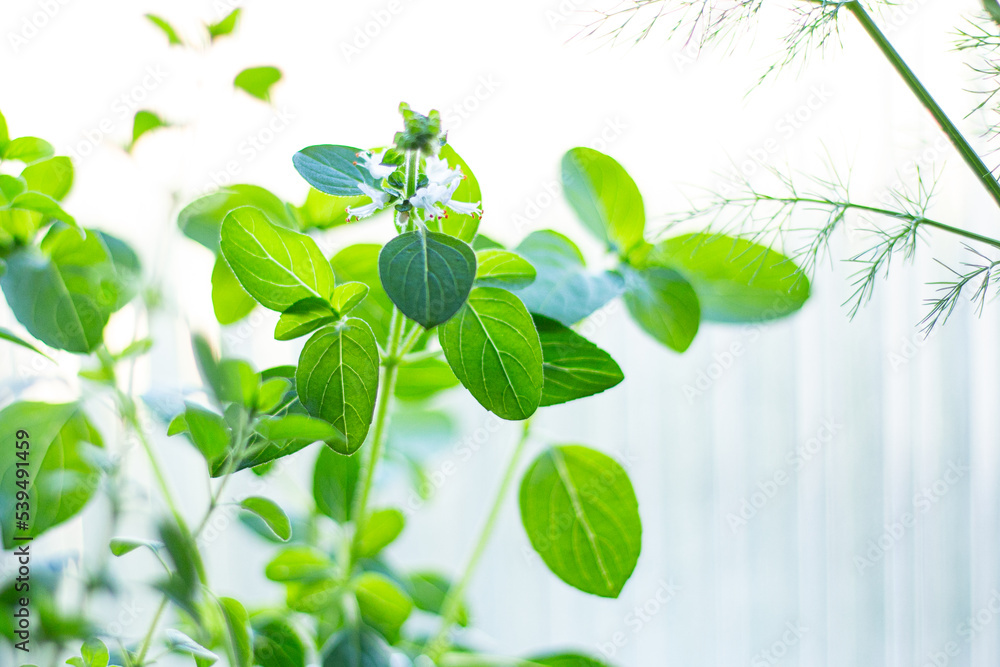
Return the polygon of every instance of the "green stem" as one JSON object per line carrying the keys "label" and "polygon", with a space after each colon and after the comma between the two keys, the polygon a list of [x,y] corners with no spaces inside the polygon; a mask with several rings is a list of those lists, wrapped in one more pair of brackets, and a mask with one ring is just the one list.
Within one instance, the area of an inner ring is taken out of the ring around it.
{"label": "green stem", "polygon": [[144,660],[150,647],[158,625],[166,609],[168,602],[168,598],[164,597],[154,615],[153,620],[142,643],[141,648],[137,657],[136,664],[140,667],[144,664]]}
{"label": "green stem", "polygon": [[932,115],[965,161],[988,191],[996,203],[1000,207],[1000,184],[993,176],[991,171],[961,132],[916,76],[879,28],[864,8],[859,0],[853,0],[844,5],[855,16],[869,36],[922,104]]}
{"label": "green stem", "polygon": [[448,634],[457,621],[461,611],[462,602],[479,561],[484,553],[497,523],[505,498],[512,483],[521,456],[529,439],[531,419],[523,421],[522,434],[510,458],[488,515],[479,534],[478,539],[467,561],[460,578],[455,585],[451,586],[442,605],[442,622],[439,631],[428,645],[427,655],[436,662],[447,646]]}
{"label": "green stem", "polygon": [[149,461],[162,494],[167,504],[169,509],[177,522],[182,527],[186,525],[174,499],[168,484],[162,472],[161,466],[150,443],[147,438],[133,411],[130,414],[129,420],[133,430],[137,435]]}

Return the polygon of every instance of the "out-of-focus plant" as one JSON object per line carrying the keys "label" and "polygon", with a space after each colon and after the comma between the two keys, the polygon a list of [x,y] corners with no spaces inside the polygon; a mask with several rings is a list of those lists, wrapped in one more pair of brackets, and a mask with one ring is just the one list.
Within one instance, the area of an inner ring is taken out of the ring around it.
{"label": "out-of-focus plant", "polygon": [[[855,218],[861,226],[853,236],[871,240],[868,248],[845,259],[858,265],[853,284],[854,291],[847,303],[852,317],[870,300],[880,276],[886,276],[894,259],[912,260],[928,231],[952,237],[968,250],[968,260],[956,268],[938,260],[946,272],[927,301],[928,311],[920,324],[926,333],[947,319],[964,296],[972,300],[979,312],[994,294],[1000,275],[1000,238],[980,234],[931,214],[938,170],[910,169],[880,202],[855,199],[846,178],[839,175],[801,177],[771,169],[779,185],[763,187],[745,179],[735,188],[711,193],[674,217],[674,224],[689,224],[775,246],[793,258],[804,273],[812,277],[819,262],[828,254],[831,237]],[[854,19],[936,123],[995,203],[1000,207],[1000,184],[987,162],[935,99],[879,26],[879,18],[913,13],[892,0],[788,0],[782,4],[791,17],[782,52],[764,76],[783,69],[813,52],[836,42],[843,20]],[[646,39],[658,25],[699,47],[726,40],[730,48],[738,38],[752,29],[763,8],[764,0],[626,0],[601,14],[582,34],[614,42]],[[976,54],[972,65],[981,99],[973,111],[995,109],[1000,69],[1000,5],[994,0],[983,0],[983,10],[959,30],[955,48]],[[995,134],[995,124],[990,124],[985,134]]]}
{"label": "out-of-focus plant", "polygon": [[[463,629],[473,617],[465,596],[531,442],[530,421],[537,409],[597,395],[623,382],[624,372],[610,355],[580,334],[578,324],[619,297],[637,326],[677,353],[689,348],[703,322],[759,322],[797,312],[809,296],[809,282],[786,256],[744,239],[697,232],[650,243],[641,193],[625,169],[610,157],[585,147],[569,150],[562,161],[563,192],[584,228],[606,248],[601,270],[593,270],[571,238],[550,230],[533,232],[511,250],[481,233],[482,194],[476,177],[448,140],[436,111],[421,115],[403,104],[403,127],[389,145],[372,149],[326,144],[303,148],[291,162],[311,187],[302,206],[291,205],[259,185],[231,185],[189,203],[177,217],[182,233],[216,254],[210,287],[215,316],[222,326],[238,323],[259,306],[279,314],[273,337],[298,348],[297,364],[266,368],[219,353],[206,337],[193,335],[193,351],[206,389],[163,420],[165,434],[187,439],[204,459],[204,468],[170,481],[147,436],[151,408],[136,398],[122,371],[154,344],[144,337],[115,352],[104,345],[104,329],[112,315],[143,290],[140,260],[125,243],[103,232],[80,228],[59,204],[72,183],[72,164],[39,138],[9,139],[1,122],[0,156],[27,163],[20,176],[0,176],[0,254],[4,297],[27,334],[4,330],[2,338],[42,354],[47,347],[87,356],[83,378],[113,399],[120,420],[146,453],[166,509],[142,538],[117,535],[118,519],[130,502],[117,439],[99,434],[82,401],[54,404],[18,400],[0,410],[0,433],[23,432],[30,443],[30,473],[19,487],[18,449],[0,450],[0,524],[5,550],[74,518],[100,492],[108,497],[110,538],[83,575],[77,604],[65,605],[66,575],[47,571],[32,582],[33,648],[77,667],[145,667],[169,655],[186,656],[200,667],[224,661],[233,667],[440,665],[602,665],[574,652],[519,659],[485,654]],[[428,401],[460,385],[497,418],[523,424],[463,568],[455,577],[407,568],[385,554],[407,525],[402,508],[377,505],[380,465],[400,465],[421,484],[427,452],[413,442],[453,424]],[[636,493],[624,467],[597,449],[577,444],[547,444],[520,475],[518,504],[529,542],[550,570],[567,584],[597,597],[617,598],[639,562],[642,528]],[[222,510],[237,513],[272,554],[263,574],[284,589],[284,596],[257,608],[214,592],[203,560],[206,530]],[[161,600],[141,640],[115,633],[94,616],[93,595],[122,595],[112,561],[150,558],[163,572],[148,583]],[[309,448],[315,453],[310,507],[287,509],[262,494],[232,499],[226,494],[235,475],[266,479],[289,456]],[[367,218],[385,243],[361,243],[325,255],[316,239],[330,242],[341,227]],[[181,513],[172,489],[197,483],[206,478],[212,493],[202,513],[194,519]],[[0,634],[16,646],[18,628],[11,624],[19,593],[15,580],[0,587]],[[267,101],[274,71],[243,76],[236,86]],[[132,142],[168,124],[152,111],[136,116]],[[236,27],[238,13],[207,29],[213,40]],[[182,40],[164,19],[150,17],[174,44]],[[33,509],[20,525],[8,522],[23,501]]]}

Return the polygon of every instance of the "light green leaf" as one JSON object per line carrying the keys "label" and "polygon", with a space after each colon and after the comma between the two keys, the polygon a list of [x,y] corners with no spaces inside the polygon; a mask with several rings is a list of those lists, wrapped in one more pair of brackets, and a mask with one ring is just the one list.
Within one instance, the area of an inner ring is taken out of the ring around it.
{"label": "light green leaf", "polygon": [[270,102],[270,89],[281,80],[282,75],[280,70],[273,66],[250,67],[240,72],[234,79],[234,86],[263,101]]}
{"label": "light green leaf", "polygon": [[791,259],[764,246],[745,240],[722,235],[702,234],[689,234],[662,241],[650,255],[649,261],[661,266],[673,268],[692,284],[700,302],[702,316],[708,321],[735,323],[757,322],[784,317],[798,311],[810,296],[810,283]]}
{"label": "light green leaf", "polygon": [[243,500],[239,505],[244,509],[260,517],[275,536],[284,541],[288,541],[291,536],[291,524],[288,517],[282,508],[272,501],[262,497],[250,497]]}
{"label": "light green leaf", "polygon": [[297,225],[289,210],[287,204],[266,189],[251,185],[235,184],[224,188],[191,202],[178,215],[178,226],[185,235],[217,254],[219,253],[220,230],[223,221],[230,212],[243,206],[252,206],[261,210],[271,223],[285,228],[294,229]]}
{"label": "light green leaf", "polygon": [[303,230],[312,228],[321,229],[328,229],[349,223],[348,208],[361,205],[369,200],[365,195],[351,196],[333,196],[311,187],[302,206],[296,209],[301,220]]}
{"label": "light green leaf", "polygon": [[333,635],[322,651],[322,667],[391,667],[391,650],[383,638],[379,634],[364,626],[358,627],[347,627]]}
{"label": "light green leaf", "polygon": [[221,20],[215,23],[209,24],[206,27],[213,42],[218,38],[229,35],[234,32],[238,24],[242,12],[241,8],[236,8]]}
{"label": "light green leaf", "polygon": [[397,509],[384,509],[372,512],[362,525],[362,530],[358,538],[356,554],[362,558],[374,558],[400,535],[405,526],[405,516]]}
{"label": "light green leaf", "polygon": [[557,321],[536,314],[534,321],[542,344],[544,384],[540,406],[560,404],[602,392],[620,383],[624,378],[620,367],[609,354],[582,336]]}
{"label": "light green leaf", "polygon": [[252,667],[253,660],[252,631],[247,612],[241,603],[234,599],[222,597],[218,601],[224,617],[229,640],[229,646],[233,660],[233,667]]}
{"label": "light green leaf", "polygon": [[641,549],[641,524],[636,497],[625,470],[615,461],[602,453],[576,444],[549,448],[535,460],[523,478],[520,491],[520,506],[522,521],[532,545],[552,572],[575,588],[598,596],[616,598],[633,572]]}
{"label": "light green leaf", "polygon": [[7,205],[13,199],[27,190],[27,183],[25,178],[13,176],[8,174],[0,174],[0,205]]}
{"label": "light green leaf", "polygon": [[1,112],[0,114],[0,153],[1,155],[4,148],[10,139],[7,122],[5,118]]}
{"label": "light green leaf", "polygon": [[114,556],[119,557],[123,556],[137,549],[144,547],[149,549],[155,553],[163,547],[163,543],[145,540],[126,538],[113,538],[109,543],[109,549]]}
{"label": "light green leaf", "polygon": [[194,657],[208,662],[204,663],[210,665],[218,661],[218,656],[204,647],[194,640],[185,634],[169,627],[165,632],[168,647],[173,652],[183,653]]}
{"label": "light green leaf", "polygon": [[311,237],[276,226],[259,210],[251,207],[243,207],[230,212],[222,223],[220,248],[237,278],[246,291],[265,307],[282,312],[298,301],[311,297],[326,299],[334,289],[334,279],[332,268]]}
{"label": "light green leaf", "polygon": [[[87,452],[87,447],[103,448],[101,437],[76,404],[53,404],[34,402],[16,402],[0,410],[0,432],[7,434],[8,445],[0,448],[0,510],[9,520],[0,524],[4,549],[13,549],[17,544],[15,537],[36,537],[78,514],[94,494],[101,478],[101,472]],[[19,516],[18,502],[27,502],[30,508],[25,517]],[[16,494],[21,491],[27,492],[28,499],[19,501]],[[15,521],[25,521],[28,529],[18,528]],[[30,444],[19,448],[21,441]]]}
{"label": "light green leaf", "polygon": [[281,441],[290,440],[306,440],[310,443],[320,441],[343,448],[345,436],[332,425],[326,421],[303,414],[292,413],[279,417],[270,418],[260,422],[256,427],[256,431],[265,439]]}
{"label": "light green leaf", "polygon": [[379,631],[391,644],[398,640],[401,627],[412,611],[413,603],[403,590],[392,580],[378,573],[366,572],[359,576],[355,584],[355,593],[364,622]]}
{"label": "light green leaf", "polygon": [[328,421],[346,436],[346,443],[332,445],[340,454],[351,454],[363,444],[372,421],[378,388],[380,361],[378,347],[370,327],[361,319],[347,318],[336,325],[322,328],[311,337],[301,352],[296,373],[296,385],[299,399],[310,414]]}
{"label": "light green leaf", "polygon": [[269,563],[265,569],[265,575],[269,580],[281,583],[304,581],[314,581],[323,579],[330,575],[335,565],[326,554],[314,547],[302,545],[283,548]]}
{"label": "light green leaf", "polygon": [[81,656],[85,667],[107,667],[110,659],[110,655],[107,647],[101,640],[94,638],[90,638],[84,642],[81,648]]}
{"label": "light green leaf", "polygon": [[333,323],[339,319],[338,314],[327,300],[315,297],[309,297],[296,302],[283,312],[276,325],[274,335],[275,339],[283,341],[291,340],[308,334],[323,326]]}
{"label": "light green leaf", "polygon": [[604,663],[589,657],[580,654],[572,653],[561,653],[529,658],[530,663],[541,665],[548,667],[608,667]]}
{"label": "light green leaf", "polygon": [[58,220],[72,226],[77,227],[77,222],[73,217],[63,210],[57,201],[50,196],[37,192],[27,191],[13,198],[8,205],[10,209],[33,211],[39,213],[46,218]]}
{"label": "light green leaf", "polygon": [[353,311],[354,316],[364,320],[370,325],[378,341],[383,344],[387,343],[389,326],[393,309],[393,305],[382,286],[378,273],[378,259],[381,248],[375,244],[356,244],[343,249],[332,258],[331,262],[338,285],[354,281],[364,283],[369,289],[367,297]]}
{"label": "light green leaf", "polygon": [[0,339],[5,340],[30,350],[52,361],[50,357],[36,347],[36,346],[20,337],[8,329],[0,327]]}
{"label": "light green leaf", "polygon": [[[445,600],[451,587],[451,583],[443,576],[436,573],[422,572],[412,574],[407,578],[406,583],[407,592],[413,601],[415,607],[423,611],[438,615],[442,614]],[[469,619],[467,608],[463,602],[460,607],[457,621],[462,628],[468,625]]]}
{"label": "light green leaf", "polygon": [[256,410],[260,413],[270,413],[281,405],[288,392],[292,387],[292,382],[284,377],[272,377],[267,379],[263,379],[259,388],[256,406]]}
{"label": "light green leaf", "polygon": [[10,141],[4,147],[0,157],[5,160],[17,160],[29,164],[52,157],[54,153],[54,149],[50,143],[37,137],[20,137]]}
{"label": "light green leaf", "polygon": [[505,420],[522,420],[534,413],[540,402],[543,383],[542,356],[540,341],[530,314],[516,296],[500,288],[480,287],[472,291],[467,302],[457,314],[439,330],[440,341],[449,365],[462,383],[483,406]]}
{"label": "light green leaf", "polygon": [[473,285],[476,273],[476,260],[474,252],[464,241],[436,232],[412,231],[399,235],[384,246],[379,256],[379,272],[384,289],[395,305],[408,317],[429,329],[447,321],[462,307]]}
{"label": "light green leaf", "polygon": [[159,129],[169,127],[170,124],[153,111],[145,110],[139,110],[134,114],[133,123],[132,138],[127,147],[127,151],[131,152],[141,137],[150,132]]}
{"label": "light green leaf", "polygon": [[500,249],[489,249],[476,252],[477,265],[476,284],[482,286],[504,287],[510,289],[519,289],[531,284],[535,280],[536,271],[530,262],[513,252]]}
{"label": "light green leaf", "polygon": [[175,29],[164,19],[153,14],[146,14],[145,18],[162,31],[167,38],[168,42],[171,46],[182,45],[183,43]]}
{"label": "light green leaf", "polygon": [[[452,196],[455,201],[474,204],[481,203],[482,199],[481,189],[475,176],[467,164],[454,150],[450,144],[446,144],[439,150],[439,158],[445,159],[451,168],[459,167],[464,176]],[[479,226],[480,216],[462,214],[452,211],[448,211],[448,215],[443,218],[427,220],[428,229],[446,234],[460,239],[470,244],[475,237]]]}
{"label": "light green leaf", "polygon": [[366,297],[369,292],[369,288],[366,284],[359,282],[347,282],[336,287],[331,297],[330,302],[339,315],[344,316],[359,305]]}
{"label": "light green leaf", "polygon": [[348,521],[350,517],[360,473],[360,455],[343,456],[328,448],[322,448],[315,465],[312,490],[317,509],[321,513],[341,523]]}
{"label": "light green leaf", "polygon": [[183,422],[174,419],[168,430],[168,435],[173,435],[183,432],[189,433],[189,439],[210,464],[214,462],[226,453],[230,443],[230,434],[225,419],[220,415],[196,406],[188,405],[183,415]]}
{"label": "light green leaf", "polygon": [[645,216],[642,198],[634,182],[622,166],[613,159],[593,149],[577,147],[567,152],[562,159],[562,180],[564,193],[570,205],[587,228],[621,254],[625,254],[643,240]]}
{"label": "light green leaf", "polygon": [[43,240],[40,249],[26,248],[13,252],[7,259],[7,271],[0,280],[7,301],[18,320],[33,336],[51,347],[79,353],[90,353],[102,342],[104,327],[111,315],[125,305],[136,293],[140,269],[137,255],[123,242],[102,232],[87,230],[85,239],[74,229],[59,225],[52,228]]}
{"label": "light green leaf", "polygon": [[254,639],[254,654],[255,664],[265,667],[306,667],[307,651],[305,645],[291,623],[277,616],[267,615],[255,615],[251,620]]}
{"label": "light green leaf", "polygon": [[60,201],[67,195],[72,186],[74,178],[74,170],[70,158],[63,156],[57,156],[26,166],[21,173],[28,190],[41,193],[50,197],[55,200]]}
{"label": "light green leaf", "polygon": [[620,275],[610,271],[591,273],[586,268],[583,255],[571,240],[559,233],[549,230],[530,233],[515,250],[533,265],[537,272],[535,282],[516,292],[530,312],[547,316],[569,326],[573,325],[591,314],[619,295],[624,290],[624,282]]}
{"label": "light green leaf", "polygon": [[701,318],[699,300],[693,287],[675,270],[655,266],[637,270],[625,267],[626,285],[624,300],[631,315],[640,327],[654,338],[674,351],[683,352],[691,345],[698,331]]}
{"label": "light green leaf", "polygon": [[440,392],[458,385],[459,381],[446,361],[435,358],[425,358],[414,362],[405,362],[398,367],[396,383],[394,393],[397,398],[416,401],[424,400]]}
{"label": "light green leaf", "polygon": [[342,197],[355,197],[360,195],[361,191],[358,186],[362,183],[374,188],[376,184],[368,170],[357,164],[357,157],[360,149],[348,146],[327,144],[310,146],[299,151],[293,157],[293,165],[302,177],[313,187],[326,194]]}
{"label": "light green leaf", "polygon": [[214,313],[218,322],[223,325],[233,324],[243,319],[256,307],[257,303],[242,287],[223,256],[219,254],[216,258],[211,277],[211,293]]}

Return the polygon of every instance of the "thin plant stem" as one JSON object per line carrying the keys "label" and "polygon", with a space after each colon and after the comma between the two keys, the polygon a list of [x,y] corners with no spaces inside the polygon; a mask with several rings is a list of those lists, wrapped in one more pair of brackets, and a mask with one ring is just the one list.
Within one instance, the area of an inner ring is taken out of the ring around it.
{"label": "thin plant stem", "polygon": [[149,461],[162,494],[172,514],[177,522],[179,526],[186,526],[183,517],[178,508],[174,499],[168,483],[162,472],[160,464],[153,449],[135,415],[132,413],[129,418],[133,430],[137,435]]}
{"label": "thin plant stem", "polygon": [[921,103],[931,114],[959,152],[966,163],[985,187],[998,206],[1000,206],[1000,184],[991,171],[961,132],[896,50],[865,9],[859,0],[852,0],[844,6],[855,16],[863,28]]}
{"label": "thin plant stem", "polygon": [[144,663],[145,658],[151,645],[155,632],[164,613],[165,613],[169,598],[165,597],[162,600],[155,613],[151,624],[145,636],[136,660],[135,664],[141,667]]}
{"label": "thin plant stem", "polygon": [[512,483],[521,456],[529,440],[531,419],[524,420],[521,436],[511,455],[489,513],[480,532],[476,543],[467,561],[460,578],[455,585],[451,586],[442,605],[442,622],[437,634],[428,645],[427,655],[433,660],[437,661],[447,644],[448,634],[458,620],[461,610],[462,601],[480,560],[483,555],[495,528],[505,499]]}

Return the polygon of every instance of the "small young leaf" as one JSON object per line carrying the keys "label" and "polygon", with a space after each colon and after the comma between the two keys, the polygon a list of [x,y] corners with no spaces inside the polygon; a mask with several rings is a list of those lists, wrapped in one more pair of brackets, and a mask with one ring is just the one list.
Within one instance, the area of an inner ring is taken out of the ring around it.
{"label": "small young leaf", "polygon": [[637,270],[625,267],[626,285],[624,301],[633,319],[651,336],[674,351],[683,352],[691,345],[698,331],[701,317],[699,299],[693,287],[678,273],[671,269],[655,266]]}
{"label": "small young leaf", "polygon": [[262,66],[245,69],[236,75],[233,86],[246,92],[252,96],[265,102],[270,102],[270,89],[281,80],[282,76],[280,70],[272,66]]}
{"label": "small young leaf", "polygon": [[[421,610],[438,615],[442,614],[445,600],[451,587],[451,583],[444,577],[435,573],[423,572],[411,574],[406,581],[407,592],[413,601],[415,607]],[[467,626],[469,621],[468,612],[463,602],[460,608],[457,620],[458,624],[463,627]]]}
{"label": "small young leaf", "polygon": [[549,230],[530,233],[515,250],[532,264],[537,272],[536,281],[516,292],[530,312],[547,316],[570,327],[591,314],[619,295],[624,290],[624,282],[620,275],[612,272],[590,273],[586,268],[583,255],[571,240],[559,233]]}
{"label": "small young leaf", "polygon": [[50,143],[37,137],[20,137],[10,141],[4,147],[0,157],[5,160],[17,160],[29,164],[52,157],[54,153],[54,149]]}
{"label": "small young leaf", "polygon": [[243,288],[260,303],[270,309],[283,312],[298,301],[311,297],[326,299],[334,289],[333,269],[310,237],[273,225],[262,212],[253,207],[243,207],[230,212],[222,223],[221,234],[221,250]]}
{"label": "small young leaf", "polygon": [[233,661],[232,667],[252,667],[253,660],[252,631],[247,613],[243,605],[236,600],[231,598],[221,597],[218,601],[225,621],[229,639],[229,646]]}
{"label": "small young leaf", "polygon": [[[439,150],[439,157],[446,160],[450,168],[460,167],[463,178],[451,196],[455,201],[474,204],[482,202],[482,196],[479,184],[475,176],[467,164],[454,150],[450,144],[446,144]],[[467,215],[450,211],[445,218],[431,219],[427,221],[428,229],[461,239],[467,243],[471,243],[478,231],[480,215]]]}
{"label": "small young leaf", "polygon": [[392,651],[380,634],[362,625],[355,627],[346,627],[332,636],[322,651],[321,667],[392,667]]}
{"label": "small young leaf", "polygon": [[535,280],[536,270],[528,261],[513,252],[505,250],[490,249],[476,252],[477,265],[476,284],[482,286],[504,287],[510,289],[518,289],[528,286]]}
{"label": "small young leaf", "polygon": [[5,340],[30,350],[52,361],[50,357],[36,347],[36,346],[20,337],[8,329],[0,327],[0,339]]}
{"label": "small young leaf", "polygon": [[381,247],[375,244],[356,244],[343,249],[332,258],[331,262],[338,285],[354,281],[364,283],[369,289],[368,295],[354,310],[353,315],[367,322],[371,327],[378,341],[382,344],[387,344],[389,326],[394,306],[382,286],[378,271],[378,258]]}
{"label": "small young leaf", "polygon": [[734,323],[759,322],[783,317],[798,311],[810,296],[810,282],[789,258],[764,246],[745,240],[722,235],[702,234],[690,234],[669,239],[658,244],[649,258],[650,262],[675,269],[692,284],[700,302],[702,316],[707,321]]}
{"label": "small young leaf", "polygon": [[84,667],[107,667],[110,659],[110,655],[107,647],[101,640],[94,638],[90,638],[81,646],[81,655]]}
{"label": "small young leaf", "polygon": [[357,156],[361,149],[347,146],[326,144],[310,146],[301,150],[293,156],[293,165],[298,172],[311,186],[324,193],[342,197],[355,197],[363,193],[358,186],[363,183],[370,187],[376,187],[374,180],[368,170],[357,164]]}
{"label": "small young leaf", "polygon": [[549,448],[535,460],[523,478],[520,491],[520,506],[522,521],[532,545],[552,572],[579,590],[604,597],[616,598],[633,572],[641,550],[641,525],[636,497],[626,473],[617,462],[603,454],[583,446],[565,445]]}
{"label": "small young leaf", "polygon": [[401,627],[412,611],[413,603],[394,581],[378,573],[366,572],[358,577],[355,586],[355,593],[364,622],[379,631],[391,644],[398,640]]}
{"label": "small young leaf", "polygon": [[344,316],[360,304],[365,299],[369,292],[369,287],[363,283],[359,282],[347,282],[336,287],[331,297],[330,302],[336,311],[340,316]]}
{"label": "small young leaf", "polygon": [[327,300],[315,297],[309,297],[296,302],[284,311],[280,317],[275,327],[274,338],[281,341],[291,340],[308,334],[325,325],[334,323],[338,319],[338,314]]}
{"label": "small young leaf", "polygon": [[357,546],[357,556],[364,558],[372,558],[376,556],[399,536],[405,526],[405,516],[397,509],[384,509],[373,512],[363,524],[362,531],[359,536]]}
{"label": "small young leaf", "polygon": [[162,31],[167,38],[169,45],[173,46],[178,45],[182,45],[183,43],[175,29],[165,19],[153,14],[146,14],[145,18]]}
{"label": "small young leaf", "polygon": [[127,151],[131,152],[140,138],[146,134],[157,129],[169,127],[170,123],[167,122],[154,112],[147,110],[139,110],[134,114],[133,123],[132,139],[127,147]]}
{"label": "small young leaf", "polygon": [[114,556],[119,557],[123,556],[139,548],[145,547],[155,552],[162,548],[163,544],[159,542],[127,538],[113,538],[109,543],[109,549]]}
{"label": "small young leaf", "polygon": [[531,316],[518,298],[509,292],[498,288],[480,287],[472,291],[467,302],[457,314],[439,330],[440,342],[448,362],[457,377],[481,405],[504,419],[524,420],[536,411],[541,399],[543,378],[541,344]]}
{"label": "small young leaf", "polygon": [[315,465],[312,490],[317,510],[321,513],[341,523],[348,521],[350,517],[360,473],[360,455],[343,456],[328,448],[322,448]]}
{"label": "small young leaf", "polygon": [[284,541],[288,541],[291,536],[291,524],[283,509],[272,501],[262,497],[250,497],[243,500],[239,505],[244,509],[260,517],[275,536]]}
{"label": "small young leaf", "polygon": [[622,166],[610,157],[590,148],[574,148],[565,154],[562,161],[562,173],[563,191],[569,203],[586,227],[600,239],[622,254],[626,253],[643,240],[645,216],[642,198],[634,182]]}
{"label": "small young leaf", "polygon": [[334,563],[328,556],[318,549],[310,546],[295,546],[282,549],[268,564],[265,569],[265,575],[269,580],[281,583],[303,581],[316,581],[327,577],[334,568]]}
{"label": "small young leaf", "polygon": [[26,166],[20,175],[24,180],[28,190],[46,195],[57,201],[61,201],[70,191],[74,178],[74,170],[70,158],[63,156],[57,156]]}
{"label": "small young leaf", "polygon": [[218,661],[219,657],[185,634],[172,628],[169,628],[164,631],[170,651],[184,653],[190,655],[200,660],[207,661],[203,664],[211,665]]}
{"label": "small young leaf", "polygon": [[215,23],[209,24],[206,27],[213,42],[218,38],[229,35],[234,32],[238,24],[242,9],[237,7],[221,20]]}
{"label": "small young leaf", "polygon": [[534,321],[542,344],[544,384],[540,406],[548,406],[563,403],[602,392],[620,383],[624,378],[621,368],[608,353],[567,327],[556,321],[536,314]]}
{"label": "small young leaf", "polygon": [[362,319],[348,318],[335,325],[324,327],[315,333],[305,345],[300,355],[296,373],[296,385],[299,398],[306,410],[312,415],[328,421],[347,437],[345,442],[331,445],[340,454],[351,454],[363,444],[372,421],[379,382],[380,359],[377,343],[369,326]]}
{"label": "small young leaf", "polygon": [[428,329],[448,321],[464,304],[473,285],[476,273],[476,256],[468,244],[456,238],[436,232],[415,231],[401,234],[385,245],[379,256],[379,272],[383,286],[389,297],[406,316]]}

